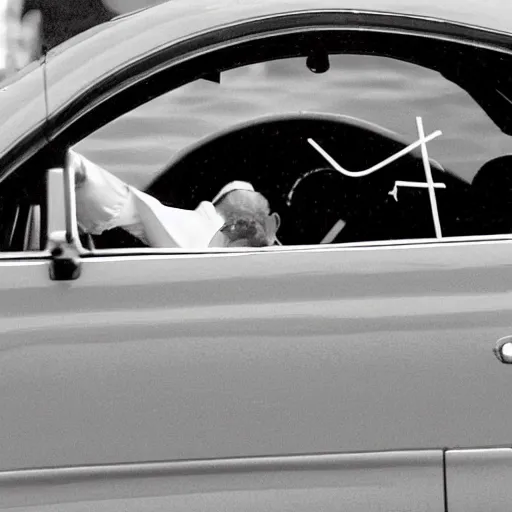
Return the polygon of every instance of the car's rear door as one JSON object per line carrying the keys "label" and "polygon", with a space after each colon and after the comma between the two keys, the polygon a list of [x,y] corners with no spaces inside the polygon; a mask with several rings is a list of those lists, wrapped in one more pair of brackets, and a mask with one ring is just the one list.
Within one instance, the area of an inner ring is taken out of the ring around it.
{"label": "car's rear door", "polygon": [[[58,296],[40,306],[43,314],[32,314],[27,330],[6,331],[2,342],[11,349],[1,362],[3,383],[15,391],[2,397],[1,464],[12,472],[0,475],[5,506],[49,506],[48,510],[75,510],[73,503],[81,502],[85,510],[112,510],[113,504],[123,510],[205,510],[205,506],[226,510],[340,510],[444,511],[443,449],[507,446],[510,442],[511,406],[509,368],[498,361],[493,352],[495,341],[511,331],[512,241],[497,240],[358,247],[274,249],[226,254],[100,254],[83,257],[80,279],[63,284]],[[35,299],[28,299],[31,313],[36,310]],[[40,471],[17,471],[30,468],[47,468]]]}

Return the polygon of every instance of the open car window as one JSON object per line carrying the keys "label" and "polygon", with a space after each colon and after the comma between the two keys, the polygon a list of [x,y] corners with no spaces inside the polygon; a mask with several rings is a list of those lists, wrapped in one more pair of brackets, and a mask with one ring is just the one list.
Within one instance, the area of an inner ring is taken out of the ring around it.
{"label": "open car window", "polygon": [[[202,201],[211,201],[215,193],[229,180],[249,181],[269,199],[271,206],[283,219],[278,238],[285,245],[348,243],[431,238],[484,235],[510,233],[512,225],[507,216],[508,153],[512,153],[512,138],[502,132],[468,93],[437,72],[394,59],[364,55],[330,55],[328,71],[313,73],[305,58],[291,58],[244,66],[221,72],[220,82],[200,79],[161,95],[112,121],[76,144],[74,149],[130,185],[147,192],[166,205],[192,210]],[[370,168],[419,139],[417,117],[426,133],[443,132],[426,144],[436,199],[434,213],[431,194],[426,187],[425,161],[420,148],[364,177],[340,173],[311,143],[311,139],[345,169],[356,173]],[[116,231],[95,237],[95,248],[130,247],[137,242]],[[437,231],[433,217],[437,215],[440,227]]]}

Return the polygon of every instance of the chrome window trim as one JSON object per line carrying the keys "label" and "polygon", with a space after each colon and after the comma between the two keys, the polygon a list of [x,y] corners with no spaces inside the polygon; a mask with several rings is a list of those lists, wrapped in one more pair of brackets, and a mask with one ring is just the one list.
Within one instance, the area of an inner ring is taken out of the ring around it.
{"label": "chrome window trim", "polygon": [[51,253],[47,250],[43,250],[39,251],[26,251],[4,252],[0,253],[0,264],[7,263],[11,261],[17,264],[22,263],[27,263],[45,261],[50,261],[52,257],[51,258]]}
{"label": "chrome window trim", "polygon": [[464,247],[479,245],[504,245],[512,242],[512,234],[508,235],[496,235],[446,238],[440,239],[435,238],[388,241],[362,242],[324,245],[320,244],[308,245],[273,246],[269,247],[253,248],[236,247],[230,248],[211,248],[207,250],[196,249],[194,250],[178,248],[137,248],[82,250],[80,255],[87,259],[97,260],[107,258],[130,258],[139,260],[144,258],[151,259],[165,257],[208,257],[239,256],[252,254],[279,253],[332,252],[375,251],[398,249],[396,250],[411,250],[427,248]]}
{"label": "chrome window trim", "polygon": [[[410,239],[387,241],[359,242],[339,244],[321,244],[278,246],[255,248],[234,247],[230,248],[211,248],[207,250],[196,249],[194,250],[178,248],[145,248],[101,249],[89,250],[82,247],[80,251],[80,256],[89,260],[101,259],[115,257],[133,258],[137,259],[167,256],[172,257],[196,256],[201,257],[215,257],[262,253],[274,253],[334,252],[344,252],[360,250],[370,250],[375,251],[395,249],[410,250],[425,248],[439,248],[443,247],[485,245],[502,245],[512,242],[512,234],[498,235],[457,237],[438,239],[434,238],[418,239]],[[7,262],[12,260],[20,262],[24,261],[28,262],[46,260],[51,260],[51,253],[47,250],[39,251],[21,251],[0,253],[0,262]]]}

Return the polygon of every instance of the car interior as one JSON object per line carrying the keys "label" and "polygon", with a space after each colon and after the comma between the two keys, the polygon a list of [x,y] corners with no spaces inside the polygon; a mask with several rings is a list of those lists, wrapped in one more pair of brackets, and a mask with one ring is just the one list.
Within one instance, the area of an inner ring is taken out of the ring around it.
{"label": "car interior", "polygon": [[32,180],[24,180],[22,173],[15,173],[2,183],[2,192],[0,196],[0,251],[5,252],[36,251],[42,251],[46,245],[47,205],[46,182],[44,173]]}
{"label": "car interior", "polygon": [[[406,147],[407,143],[383,128],[362,120],[340,115],[316,113],[300,113],[269,116],[232,128],[199,143],[176,156],[145,191],[167,205],[192,210],[200,201],[209,199],[230,180],[248,181],[269,200],[272,211],[278,212],[282,220],[278,238],[283,245],[301,245],[434,238],[435,234],[427,188],[400,188],[395,197],[391,192],[398,180],[425,182],[425,172],[420,151],[415,150],[390,164],[379,172],[360,178],[346,176],[327,165],[307,141],[312,137],[336,159],[341,158],[349,170],[369,167]],[[433,161],[431,167],[433,180],[446,186],[435,191],[444,237],[508,233],[512,228],[510,217],[510,178],[507,172],[512,156],[503,156],[484,164],[471,185]],[[118,229],[93,238],[96,248],[140,245]],[[366,147],[373,147],[371,152],[364,151]]]}
{"label": "car interior", "polygon": [[[202,199],[210,197],[228,181],[239,179],[250,182],[268,198],[272,210],[277,211],[283,220],[278,236],[284,245],[319,244],[340,218],[346,224],[342,230],[330,243],[337,243],[416,238],[435,237],[427,189],[401,189],[396,201],[389,193],[397,180],[425,181],[425,173],[420,152],[414,151],[390,164],[385,168],[368,176],[357,178],[346,176],[328,166],[322,157],[308,143],[308,139],[313,139],[335,159],[343,162],[347,169],[368,168],[406,147],[407,143],[391,135],[385,129],[361,120],[339,115],[315,113],[301,113],[273,116],[253,121],[219,134],[178,156],[146,190],[164,203],[182,208],[194,208]],[[464,181],[432,164],[433,180],[445,183],[447,188],[439,191],[439,209],[447,236],[463,232],[463,218],[458,218],[458,212],[469,187]]]}

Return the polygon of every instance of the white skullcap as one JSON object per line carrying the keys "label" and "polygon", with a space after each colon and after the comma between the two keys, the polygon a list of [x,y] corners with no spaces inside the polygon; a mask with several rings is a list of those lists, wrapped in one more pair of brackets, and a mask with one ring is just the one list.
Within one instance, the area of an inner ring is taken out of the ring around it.
{"label": "white skullcap", "polygon": [[253,186],[250,183],[242,181],[232,181],[223,187],[212,200],[212,203],[215,204],[221,200],[224,196],[231,192],[238,190],[255,191]]}

